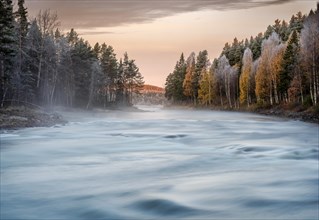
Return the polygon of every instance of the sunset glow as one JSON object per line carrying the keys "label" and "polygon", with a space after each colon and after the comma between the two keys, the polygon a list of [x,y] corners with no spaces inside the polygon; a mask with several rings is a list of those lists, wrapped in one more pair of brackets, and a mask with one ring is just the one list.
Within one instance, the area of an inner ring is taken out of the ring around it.
{"label": "sunset glow", "polygon": [[186,57],[192,52],[198,53],[199,50],[207,49],[211,59],[219,56],[226,42],[231,42],[236,37],[241,40],[265,31],[269,24],[273,24],[275,19],[290,21],[291,15],[298,12],[307,13],[317,5],[315,0],[292,1],[288,0],[274,1],[259,1],[243,0],[236,3],[229,1],[201,1],[197,5],[195,1],[121,1],[56,1],[46,0],[42,1],[30,0],[25,2],[28,8],[30,17],[35,17],[39,10],[49,9],[56,10],[61,22],[61,29],[66,32],[73,27],[85,39],[89,41],[92,46],[97,42],[113,46],[118,58],[122,57],[125,51],[135,60],[145,79],[146,83],[164,87],[166,76],[173,70],[175,62],[183,51]]}

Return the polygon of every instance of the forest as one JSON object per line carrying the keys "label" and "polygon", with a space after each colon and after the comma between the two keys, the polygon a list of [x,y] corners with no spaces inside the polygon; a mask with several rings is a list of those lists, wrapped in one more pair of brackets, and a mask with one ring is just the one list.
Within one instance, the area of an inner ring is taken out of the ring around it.
{"label": "forest", "polygon": [[238,109],[267,108],[273,106],[298,106],[302,108],[318,108],[319,88],[319,2],[315,11],[311,10],[309,14],[305,15],[300,12],[292,16],[289,22],[277,19],[273,25],[269,25],[265,32],[241,41],[234,37],[233,43],[226,43],[219,57],[210,62],[207,50],[200,51],[197,56],[193,51],[186,59],[182,53],[172,73],[167,76],[165,88],[165,96],[172,104],[184,104],[198,106],[218,107],[225,109]]}
{"label": "forest", "polygon": [[126,52],[122,59],[117,60],[113,47],[104,43],[101,46],[98,42],[92,47],[85,39],[81,38],[73,28],[68,33],[63,33],[59,30],[60,22],[56,12],[49,10],[40,11],[35,19],[29,20],[27,9],[24,4],[24,0],[18,0],[17,8],[14,12],[12,0],[0,0],[0,86],[0,106],[5,107],[13,105],[25,105],[48,106],[60,105],[70,107],[77,107],[90,109],[94,106],[102,107],[123,106],[131,105],[133,93],[138,93],[144,83],[143,78],[134,60],[130,59]]}

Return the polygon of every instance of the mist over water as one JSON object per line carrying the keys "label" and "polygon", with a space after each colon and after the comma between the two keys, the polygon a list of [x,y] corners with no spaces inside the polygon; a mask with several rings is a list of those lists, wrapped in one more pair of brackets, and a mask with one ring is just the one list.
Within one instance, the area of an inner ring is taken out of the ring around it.
{"label": "mist over water", "polygon": [[147,112],[127,112],[115,111],[88,113],[64,112],[65,117],[70,121],[67,125],[48,128],[31,128],[5,132],[1,134],[1,219],[185,219],[317,219],[319,214],[318,187],[319,176],[318,159],[319,125],[250,114],[226,112],[179,110],[169,110],[156,106],[138,106]]}

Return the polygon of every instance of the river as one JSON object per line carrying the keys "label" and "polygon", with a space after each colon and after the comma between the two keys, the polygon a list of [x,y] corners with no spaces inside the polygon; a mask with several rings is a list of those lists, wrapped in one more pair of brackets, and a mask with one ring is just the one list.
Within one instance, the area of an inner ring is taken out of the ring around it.
{"label": "river", "polygon": [[319,219],[318,183],[319,179],[318,154],[319,126],[314,124],[244,113],[163,109],[159,106],[139,106],[144,112],[111,111],[105,112],[63,112],[69,123],[64,126],[56,126],[48,128],[31,128],[2,132],[1,137],[1,219],[177,219]]}

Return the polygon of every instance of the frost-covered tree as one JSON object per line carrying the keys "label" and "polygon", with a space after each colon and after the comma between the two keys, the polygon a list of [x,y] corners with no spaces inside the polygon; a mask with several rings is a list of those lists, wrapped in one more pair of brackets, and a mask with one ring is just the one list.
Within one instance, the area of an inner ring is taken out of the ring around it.
{"label": "frost-covered tree", "polygon": [[193,51],[189,56],[186,62],[187,67],[186,68],[186,72],[185,77],[183,83],[183,94],[184,94],[186,98],[193,100],[195,102],[196,97],[194,96],[196,95],[195,91],[193,91],[192,83],[192,79],[196,73],[195,72],[195,54]]}
{"label": "frost-covered tree", "polygon": [[284,47],[281,43],[278,34],[274,32],[269,38],[264,40],[262,44],[262,51],[257,71],[256,76],[256,95],[259,103],[264,104],[268,103],[272,105],[274,102],[279,103],[278,88],[278,81]]}
{"label": "frost-covered tree", "polygon": [[[301,64],[307,76],[308,80],[308,85],[312,102],[315,106],[318,102],[319,94],[319,36],[319,10],[318,8],[315,12],[311,11],[309,15],[305,20],[303,29],[301,31],[300,44],[301,60]],[[319,7],[319,3],[318,6]]]}
{"label": "frost-covered tree", "polygon": [[61,24],[58,20],[58,16],[56,12],[52,12],[49,10],[45,10],[44,12],[40,11],[37,16],[37,22],[41,35],[40,47],[39,54],[38,75],[37,76],[37,85],[38,89],[40,86],[42,74],[43,66],[43,64],[47,62],[44,58],[46,48],[44,47],[46,46],[45,42],[50,40],[50,39],[53,35],[54,30]]}
{"label": "frost-covered tree", "polygon": [[243,64],[242,71],[240,77],[240,103],[242,104],[246,103],[248,106],[250,105],[252,101],[252,97],[251,93],[253,92],[252,87],[252,85],[250,85],[252,76],[253,66],[253,55],[250,49],[248,48],[247,48],[244,53],[243,60]]}
{"label": "frost-covered tree", "polygon": [[304,19],[305,21],[306,16],[304,15],[300,12],[296,13],[298,14],[292,16],[289,23],[289,30],[290,32],[288,36],[289,36],[291,32],[296,31],[299,33],[300,33],[303,27]]}
{"label": "frost-covered tree", "polygon": [[233,72],[228,60],[225,55],[220,58],[219,58],[217,67],[216,71],[218,82],[218,83],[220,94],[219,94],[221,98],[225,95],[229,107],[231,108],[233,107],[231,90],[232,81],[231,81],[233,77],[232,76]]}

